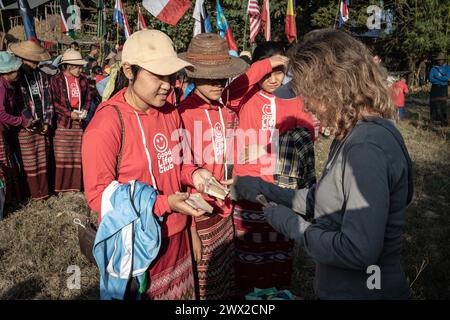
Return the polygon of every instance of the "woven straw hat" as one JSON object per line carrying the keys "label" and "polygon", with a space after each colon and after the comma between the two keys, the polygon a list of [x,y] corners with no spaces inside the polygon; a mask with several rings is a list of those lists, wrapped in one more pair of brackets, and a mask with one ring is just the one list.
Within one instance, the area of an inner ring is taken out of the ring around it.
{"label": "woven straw hat", "polygon": [[434,60],[447,60],[447,56],[443,53],[442,52],[440,53],[436,56]]}
{"label": "woven straw hat", "polygon": [[28,41],[22,41],[18,43],[14,43],[9,46],[9,50],[17,56],[23,59],[36,62],[45,61],[49,60],[51,57],[47,50],[42,47],[36,42],[27,40]]}
{"label": "woven straw hat", "polygon": [[223,79],[230,78],[245,72],[248,67],[247,63],[243,60],[237,57],[230,56],[228,52],[228,47],[226,41],[216,34],[212,33],[202,33],[195,36],[190,43],[187,52],[179,54],[180,58],[189,62],[194,66],[194,70],[186,70],[188,77],[202,79]]}
{"label": "woven straw hat", "polygon": [[76,50],[72,49],[67,49],[62,56],[61,60],[59,64],[59,65],[66,64],[84,66],[87,62],[82,57],[80,52]]}

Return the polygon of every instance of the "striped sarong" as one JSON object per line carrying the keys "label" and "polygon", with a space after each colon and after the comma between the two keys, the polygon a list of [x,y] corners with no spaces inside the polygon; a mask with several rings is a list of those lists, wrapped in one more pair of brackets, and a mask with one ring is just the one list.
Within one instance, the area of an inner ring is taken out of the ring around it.
{"label": "striped sarong", "polygon": [[17,201],[21,200],[19,182],[18,169],[17,165],[13,159],[10,147],[6,137],[6,133],[0,131],[0,177],[4,183],[5,189],[5,202],[8,203],[12,201]]}
{"label": "striped sarong", "polygon": [[196,268],[198,280],[199,298],[202,300],[217,300],[230,299],[235,296],[234,249],[233,235],[234,233],[232,216],[224,217],[216,215],[211,217],[203,216],[196,218],[196,227],[202,243],[202,259],[197,264]]}
{"label": "striped sarong", "polygon": [[48,162],[49,158],[48,137],[35,133],[29,132],[22,128],[19,132],[18,137],[20,149],[20,156],[22,163],[24,174],[24,192],[32,198],[32,199],[37,200],[45,198],[49,196],[48,179]]}
{"label": "striped sarong", "polygon": [[275,287],[279,290],[288,289],[291,281],[294,243],[281,234],[275,231],[266,221],[260,206],[247,203],[242,207],[235,205],[233,216],[235,228],[236,272],[236,287],[238,299],[257,288],[263,289],[268,288]]}
{"label": "striped sarong", "polygon": [[81,128],[74,128],[70,129],[62,128],[56,128],[55,135],[53,140],[55,163],[55,192],[81,191],[82,187],[82,171],[81,150],[83,131]]}
{"label": "striped sarong", "polygon": [[149,277],[150,287],[146,294],[146,299],[157,300],[193,300],[195,296],[194,281],[192,263],[192,259],[189,241],[189,235],[187,229],[181,232],[171,236],[162,238],[162,241],[159,253],[150,267],[149,272]]}

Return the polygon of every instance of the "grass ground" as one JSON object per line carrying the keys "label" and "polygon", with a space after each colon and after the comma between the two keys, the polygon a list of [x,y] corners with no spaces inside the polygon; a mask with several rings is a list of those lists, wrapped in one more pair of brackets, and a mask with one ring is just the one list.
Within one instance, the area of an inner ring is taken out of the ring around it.
{"label": "grass ground", "polygon": [[[88,262],[79,252],[76,226],[72,219],[83,217],[88,211],[83,195],[79,193],[69,193],[52,197],[45,201],[31,202],[7,209],[9,214],[7,218],[0,222],[0,299],[98,299],[98,277],[96,267]],[[408,118],[399,125],[409,150],[415,169],[415,199],[407,211],[407,227],[404,241],[403,260],[405,270],[411,285],[412,299],[450,299],[450,209],[450,128],[427,126],[428,112],[425,95],[417,94],[408,98]],[[314,274],[314,263],[303,254],[301,250],[297,249],[293,278],[292,291],[307,299],[315,299],[311,285]],[[316,167],[319,175],[325,163],[330,139],[320,138],[316,148]],[[67,269],[72,265],[79,266],[81,274],[81,289],[68,289],[67,284],[72,274]]]}

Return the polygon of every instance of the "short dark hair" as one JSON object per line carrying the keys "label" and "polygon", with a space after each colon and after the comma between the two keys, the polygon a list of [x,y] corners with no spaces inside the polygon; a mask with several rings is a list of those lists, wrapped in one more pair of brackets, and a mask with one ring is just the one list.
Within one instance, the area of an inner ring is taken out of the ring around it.
{"label": "short dark hair", "polygon": [[92,44],[91,43],[90,48],[91,51],[95,49],[99,49],[99,46],[96,44]]}
{"label": "short dark hair", "polygon": [[284,55],[285,53],[283,46],[279,43],[274,41],[268,41],[262,43],[257,46],[253,52],[252,59],[252,63],[268,58],[277,54],[279,54]]}
{"label": "short dark hair", "polygon": [[74,41],[70,43],[70,46],[74,46],[79,48],[79,46],[78,42]]}
{"label": "short dark hair", "polygon": [[99,75],[103,73],[103,69],[99,66],[96,66],[92,68],[92,73],[93,73],[97,75]]}

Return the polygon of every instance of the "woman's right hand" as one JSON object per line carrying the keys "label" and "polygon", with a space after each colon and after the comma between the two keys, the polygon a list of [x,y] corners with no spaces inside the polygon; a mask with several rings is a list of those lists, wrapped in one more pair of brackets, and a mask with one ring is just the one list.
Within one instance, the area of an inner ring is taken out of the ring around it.
{"label": "woman's right hand", "polygon": [[187,193],[183,193],[173,194],[169,196],[168,197],[168,203],[172,211],[181,213],[187,215],[197,217],[201,216],[206,213],[205,212],[205,211],[199,209],[195,209],[190,206],[185,202],[189,197],[189,193],[185,192]]}
{"label": "woman's right hand", "polygon": [[75,112],[71,112],[71,119],[74,120],[79,120],[79,114]]}

